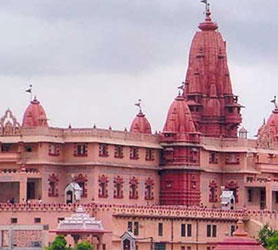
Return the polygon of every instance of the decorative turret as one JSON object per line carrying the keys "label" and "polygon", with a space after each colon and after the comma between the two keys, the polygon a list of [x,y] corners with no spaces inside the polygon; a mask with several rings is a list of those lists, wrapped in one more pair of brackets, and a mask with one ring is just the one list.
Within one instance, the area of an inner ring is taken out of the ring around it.
{"label": "decorative turret", "polygon": [[194,124],[191,114],[190,110],[186,102],[184,97],[180,95],[178,95],[175,99],[173,103],[171,104],[164,127],[162,135],[162,140],[165,141],[185,141],[198,142],[199,140],[199,134],[196,130]]}
{"label": "decorative turret", "polygon": [[193,39],[190,52],[188,68],[184,88],[184,96],[192,113],[192,117],[196,128],[205,136],[210,136],[217,137],[221,136],[228,137],[237,137],[237,129],[241,121],[240,111],[241,107],[237,102],[237,97],[233,95],[227,60],[226,47],[226,43],[223,39],[220,32],[217,31],[218,25],[212,21],[209,6],[205,0],[206,6],[206,17],[205,21],[199,25],[200,31],[196,33]]}
{"label": "decorative turret", "polygon": [[48,127],[47,119],[46,114],[42,106],[41,106],[39,101],[35,98],[31,102],[27,108],[24,114],[22,125],[23,128],[30,127]]}
{"label": "decorative turret", "polygon": [[152,133],[151,128],[151,126],[149,122],[145,116],[142,111],[141,104],[141,100],[139,100],[139,102],[135,104],[135,105],[139,107],[139,112],[135,118],[134,119],[132,123],[130,128],[130,132],[135,133],[150,134]]}
{"label": "decorative turret", "polygon": [[161,143],[163,147],[162,167],[161,176],[161,182],[160,203],[164,205],[185,205],[189,206],[194,205],[199,205],[200,201],[200,174],[199,170],[200,160],[200,150],[199,146],[200,138],[200,133],[197,132],[188,106],[185,99],[182,95],[178,95],[170,106],[164,128],[161,137]]}
{"label": "decorative turret", "polygon": [[276,95],[273,100],[270,102],[273,102],[275,107],[266,123],[264,121],[264,124],[259,128],[257,136],[258,136],[258,145],[261,147],[268,148],[272,147],[273,143],[278,143],[278,105],[276,99]]}
{"label": "decorative turret", "polygon": [[135,118],[134,119],[132,123],[130,128],[130,132],[135,133],[151,134],[151,126],[149,122],[145,116],[142,111],[139,111],[139,112]]}

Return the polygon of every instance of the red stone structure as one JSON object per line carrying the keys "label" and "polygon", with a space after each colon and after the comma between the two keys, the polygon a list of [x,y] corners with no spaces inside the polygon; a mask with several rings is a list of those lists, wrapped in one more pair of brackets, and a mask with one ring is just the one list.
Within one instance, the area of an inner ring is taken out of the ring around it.
{"label": "red stone structure", "polygon": [[[238,97],[234,95],[227,62],[226,45],[216,23],[212,21],[210,10],[207,5],[205,21],[201,23],[192,41],[186,78],[181,92],[173,101],[169,108],[162,131],[158,133],[152,132],[150,123],[142,111],[139,103],[139,112],[131,123],[130,130],[119,131],[111,129],[87,128],[55,128],[48,124],[47,115],[41,103],[35,98],[26,109],[20,124],[9,109],[0,120],[0,214],[0,248],[6,245],[8,235],[6,225],[14,225],[27,227],[37,223],[49,233],[40,243],[51,242],[55,236],[53,232],[59,223],[75,211],[81,203],[86,213],[100,221],[105,229],[113,233],[104,235],[98,245],[101,250],[119,250],[123,246],[132,246],[126,242],[122,245],[121,236],[130,235],[136,239],[137,250],[210,250],[234,231],[238,219],[242,220],[249,235],[254,238],[264,223],[268,223],[274,227],[278,227],[278,112],[276,98],[272,101],[276,105],[272,115],[259,129],[257,139],[248,139],[245,127],[238,130],[241,120],[241,106],[238,102]],[[222,209],[221,195],[223,191],[229,191],[226,203],[233,202],[227,209]],[[73,244],[73,240],[69,236],[67,240]],[[233,201],[228,201],[229,197],[233,197]]]}

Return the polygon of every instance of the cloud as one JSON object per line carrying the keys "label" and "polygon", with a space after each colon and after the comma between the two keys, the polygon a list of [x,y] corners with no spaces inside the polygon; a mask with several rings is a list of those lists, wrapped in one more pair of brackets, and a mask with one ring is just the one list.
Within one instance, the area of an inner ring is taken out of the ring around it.
{"label": "cloud", "polygon": [[[77,0],[58,1],[50,0],[29,0],[21,1],[1,1],[0,20],[1,37],[0,42],[0,77],[2,88],[0,93],[1,103],[0,111],[4,112],[5,108],[9,106],[21,117],[28,102],[24,89],[31,81],[38,96],[45,108],[53,126],[67,126],[70,122],[75,126],[91,126],[94,122],[100,127],[124,128],[129,126],[137,111],[133,105],[138,98],[144,99],[144,109],[155,131],[162,129],[169,105],[177,93],[177,87],[184,78],[191,41],[199,23],[203,20],[203,6],[197,1],[175,0],[171,1],[147,0]],[[218,22],[221,32],[228,43],[228,56],[234,89],[240,100],[247,108],[243,111],[244,123],[252,136],[256,130],[264,116],[268,116],[272,109],[269,101],[278,90],[276,86],[277,76],[277,28],[276,11],[278,4],[275,0],[263,1],[258,0],[246,1],[235,0],[231,1],[216,0],[212,2],[213,19]]]}

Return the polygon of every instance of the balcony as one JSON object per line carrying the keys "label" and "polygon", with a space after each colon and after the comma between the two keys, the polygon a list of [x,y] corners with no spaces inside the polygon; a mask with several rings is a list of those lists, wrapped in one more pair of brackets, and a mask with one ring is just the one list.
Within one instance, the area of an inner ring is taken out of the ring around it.
{"label": "balcony", "polygon": [[19,159],[19,153],[15,152],[1,152],[0,155],[0,162],[6,163],[7,162],[17,162]]}

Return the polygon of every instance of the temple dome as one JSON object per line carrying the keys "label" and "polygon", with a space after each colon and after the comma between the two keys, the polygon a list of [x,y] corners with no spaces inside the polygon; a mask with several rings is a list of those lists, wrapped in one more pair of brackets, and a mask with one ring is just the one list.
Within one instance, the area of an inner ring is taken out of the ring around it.
{"label": "temple dome", "polygon": [[31,102],[25,111],[23,118],[22,126],[23,128],[28,127],[48,127],[47,118],[46,114],[44,110],[39,101],[35,98]]}
{"label": "temple dome", "polygon": [[130,128],[130,132],[135,133],[150,134],[152,133],[151,128],[151,126],[149,122],[141,110],[140,110],[136,117],[134,119],[132,123]]}
{"label": "temple dome", "polygon": [[272,113],[266,123],[259,128],[258,133],[259,140],[268,138],[266,139],[270,140],[269,139],[273,142],[277,142],[278,140],[278,110],[276,107],[272,112]]}
{"label": "temple dome", "polygon": [[197,134],[196,128],[195,128],[191,114],[190,110],[183,96],[180,95],[175,98],[169,109],[165,125],[164,124],[163,135],[165,136],[170,134],[174,134],[180,139],[188,139],[189,134]]}

